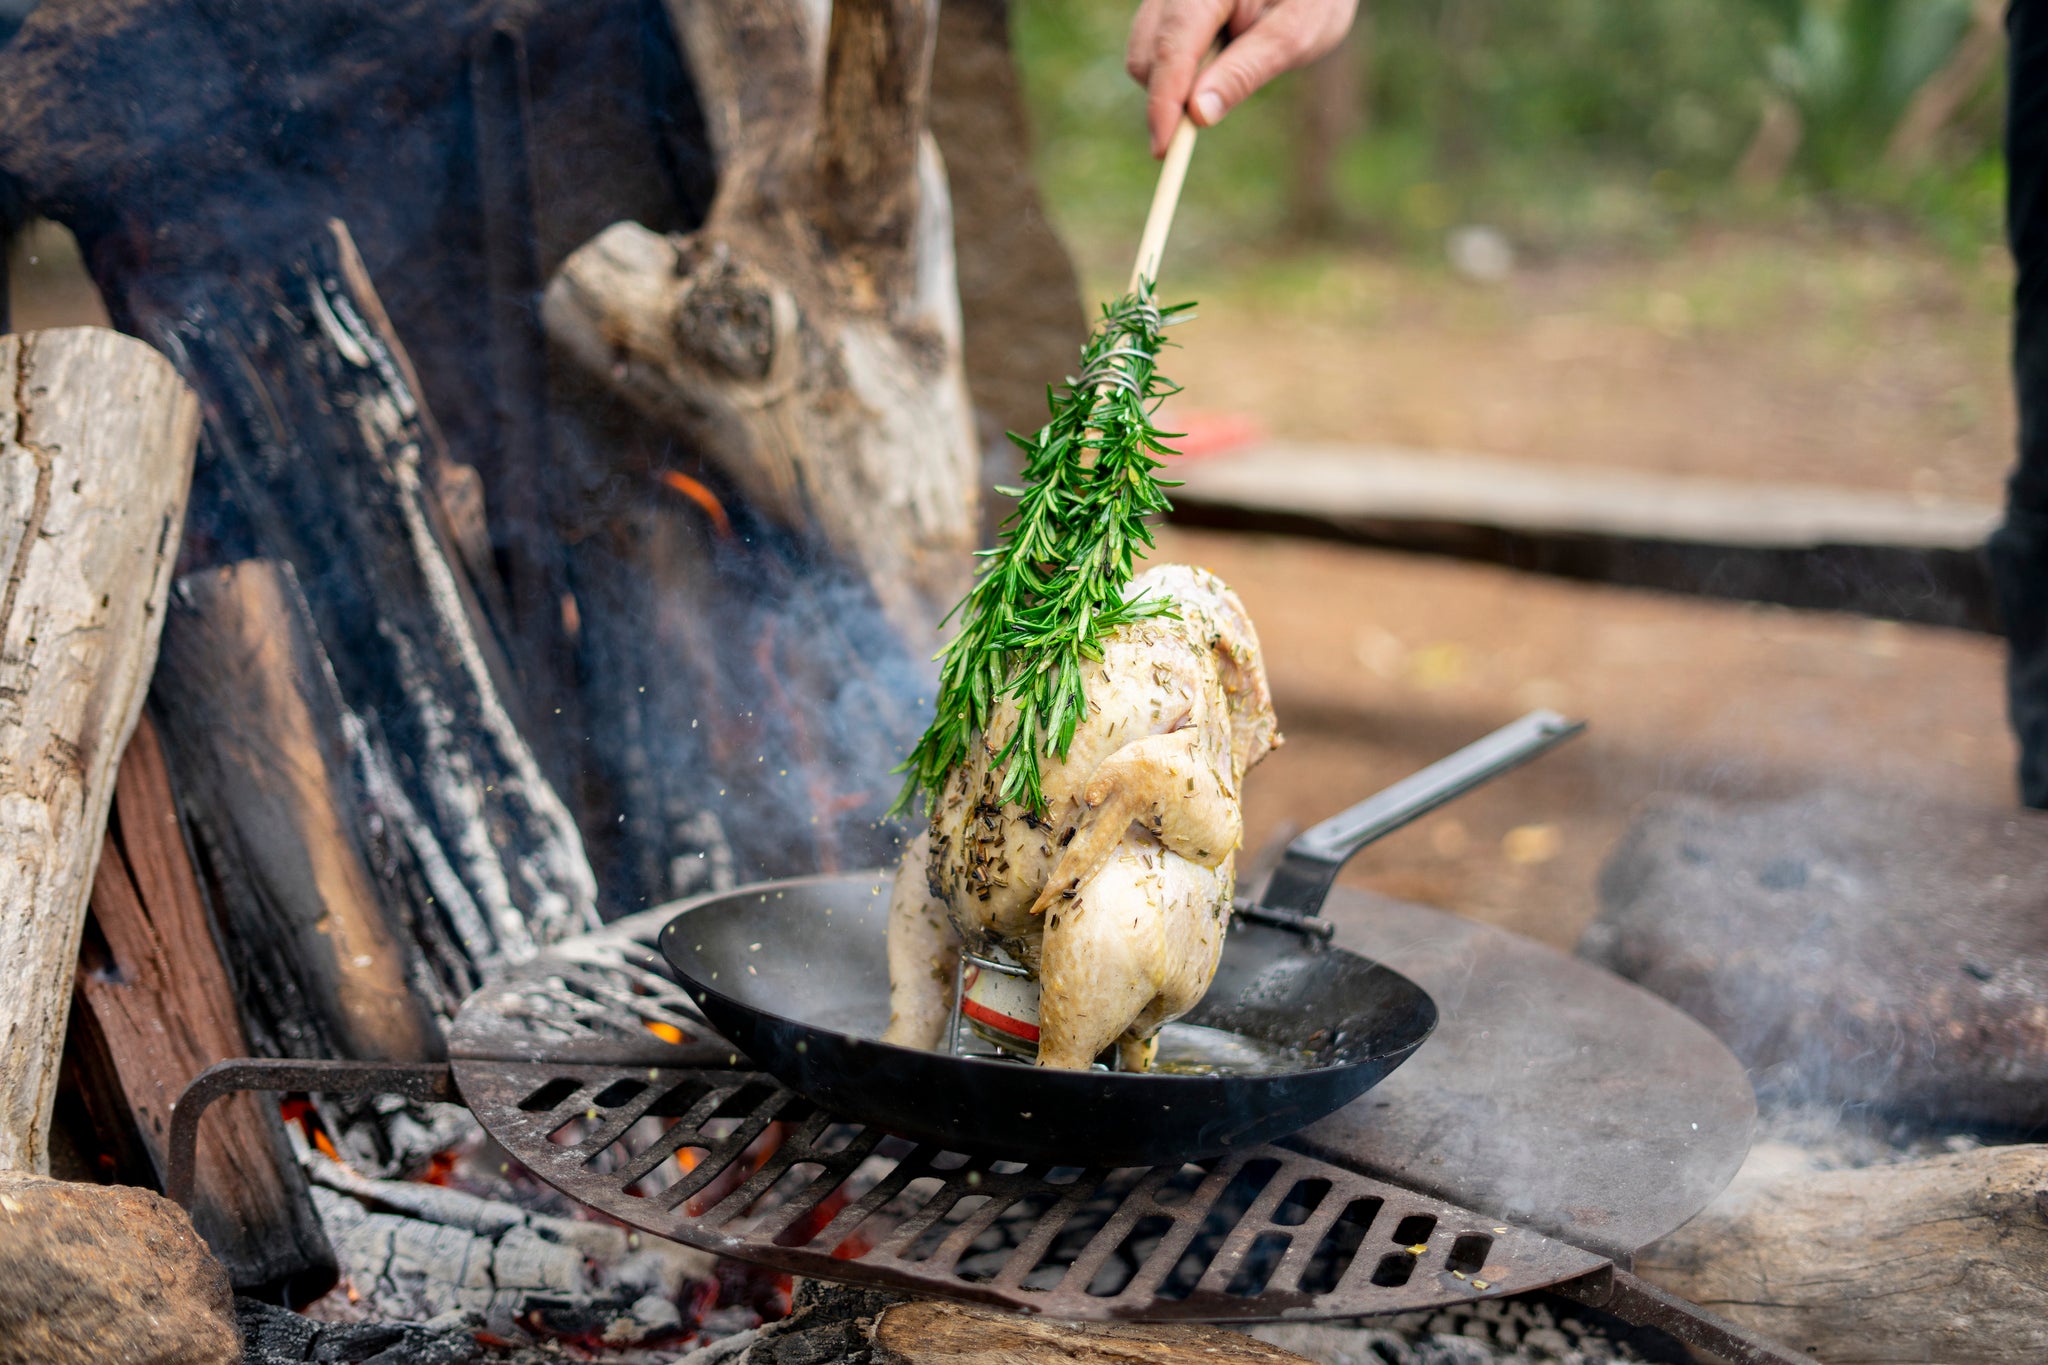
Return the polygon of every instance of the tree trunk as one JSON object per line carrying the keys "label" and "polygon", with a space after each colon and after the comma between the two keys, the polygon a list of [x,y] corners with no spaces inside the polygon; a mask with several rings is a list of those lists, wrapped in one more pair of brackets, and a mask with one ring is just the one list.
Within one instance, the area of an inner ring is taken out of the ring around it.
{"label": "tree trunk", "polygon": [[[182,837],[164,758],[155,731],[145,715],[122,758],[115,787],[115,808],[94,883],[92,915],[81,959],[76,1009],[90,1016],[160,1185],[167,1174],[166,1139],[173,1107],[184,1086],[208,1065],[250,1053],[232,989]],[[197,1150],[196,1184],[187,1212],[239,1291],[288,1302],[308,1303],[331,1287],[338,1273],[335,1258],[270,1098],[241,1093],[208,1109]]]}
{"label": "tree trunk", "polygon": [[946,0],[941,4],[932,78],[930,123],[943,158],[955,225],[966,376],[974,407],[982,457],[980,543],[992,544],[1015,501],[987,490],[1021,482],[1022,454],[1004,433],[1033,433],[1047,421],[1047,385],[1072,371],[1089,327],[1073,266],[1046,217],[1032,170],[1029,120],[1010,46],[1008,0]]}
{"label": "tree trunk", "polygon": [[670,9],[722,169],[719,194],[700,230],[668,239],[631,223],[617,223],[570,257],[547,290],[543,316],[551,338],[578,365],[687,437],[758,513],[825,548],[874,595],[902,641],[922,651],[964,585],[974,529],[976,458],[963,373],[947,193],[925,121],[935,6],[928,0],[848,0],[833,6],[822,81],[810,57],[807,8],[793,0],[674,3]]}
{"label": "tree trunk", "polygon": [[1342,214],[1335,180],[1343,147],[1362,122],[1364,41],[1361,36],[1368,17],[1362,13],[1351,35],[1333,51],[1299,73],[1296,94],[1302,107],[1290,186],[1290,219],[1294,233],[1307,238],[1325,238],[1337,234]]}
{"label": "tree trunk", "polygon": [[1751,1330],[1833,1365],[1897,1365],[1935,1360],[1950,1365],[2031,1365],[2048,1357],[2048,1170],[2048,1146],[1993,1147],[1890,1166],[1754,1178],[1745,1173],[1722,1199],[1681,1230],[1638,1255],[1636,1273]]}
{"label": "tree trunk", "polygon": [[0,599],[0,979],[12,984],[0,997],[0,1168],[47,1170],[47,1140],[82,927],[113,789],[112,772],[139,714],[155,654],[190,482],[199,412],[193,396],[161,356],[129,338],[99,329],[66,329],[0,339],[0,555],[8,570]]}
{"label": "tree trunk", "polygon": [[1885,164],[1894,171],[1912,172],[1921,169],[1928,161],[1942,132],[1997,67],[2005,46],[2004,23],[2005,6],[1997,0],[1975,0],[1971,25],[1964,33],[1947,61],[1917,89],[1890,137],[1884,153]]}

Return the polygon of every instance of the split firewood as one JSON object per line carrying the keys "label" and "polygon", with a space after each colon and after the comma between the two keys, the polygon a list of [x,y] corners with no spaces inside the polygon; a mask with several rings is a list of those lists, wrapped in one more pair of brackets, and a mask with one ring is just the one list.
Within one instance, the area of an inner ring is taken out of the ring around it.
{"label": "split firewood", "polygon": [[2048,1145],[1986,1147],[1955,1155],[1852,1170],[1764,1173],[1762,1148],[1727,1194],[1692,1222],[1637,1257],[1636,1273],[1718,1314],[1830,1365],[1892,1365],[1936,1360],[1951,1365],[2032,1365],[2048,1356],[2048,1151]]}
{"label": "split firewood", "polygon": [[0,338],[0,557],[7,569],[0,593],[0,979],[10,984],[0,995],[0,1168],[43,1170],[80,937],[113,789],[113,771],[143,704],[179,543],[198,427],[197,402],[162,356],[139,342],[106,330],[80,328]]}
{"label": "split firewood", "polygon": [[866,584],[903,638],[922,647],[963,586],[974,543],[977,462],[961,359],[961,330],[944,175],[925,123],[936,6],[931,0],[845,0],[833,6],[822,74],[813,56],[811,7],[796,0],[677,0],[669,9],[720,167],[719,192],[702,227],[670,238],[629,222],[615,224],[569,257],[548,287],[543,316],[551,339],[582,368],[688,438],[760,513],[822,543]]}
{"label": "split firewood", "polygon": [[[378,875],[402,867],[420,817],[395,803],[396,778],[362,783],[389,767],[344,705],[292,570],[275,561],[255,560],[183,576],[173,596],[151,703],[163,722],[179,793],[225,935],[238,946],[233,965],[240,996],[263,1051],[273,1055],[399,1061],[427,1061],[443,1054],[431,1003],[449,1014],[473,983],[470,972],[494,955],[490,928],[450,873],[416,886]],[[413,902],[430,923],[449,922],[454,940],[436,958],[431,978],[404,917]],[[361,812],[381,806],[389,836],[373,846]]]}
{"label": "split firewood", "polygon": [[[471,972],[596,925],[596,886],[577,825],[522,732],[519,696],[493,640],[492,584],[472,571],[480,511],[470,477],[450,458],[420,386],[345,225],[337,222],[269,267],[196,292],[145,320],[145,334],[163,337],[207,400],[209,417],[194,494],[193,540],[203,542],[201,563],[265,557],[291,565],[343,711],[330,717],[337,726],[363,727],[403,763],[361,780],[390,777],[392,801],[376,803],[388,820],[401,806],[412,814],[392,826],[431,885],[432,901]],[[183,719],[170,707],[161,716],[173,755],[185,746]],[[320,742],[358,748],[337,731]]]}
{"label": "split firewood", "polygon": [[1207,1326],[1060,1323],[952,1303],[917,1300],[887,1308],[876,1320],[872,1335],[876,1365],[1308,1365],[1304,1358],[1240,1333]]}
{"label": "split firewood", "polygon": [[[75,1009],[91,1018],[118,1089],[160,1182],[168,1175],[166,1143],[173,1107],[186,1084],[210,1064],[251,1053],[202,894],[185,846],[158,736],[145,714],[122,758],[115,786],[115,803],[94,885],[90,926],[82,954]],[[247,1093],[226,1097],[207,1110],[198,1146],[195,1188],[187,1212],[239,1292],[306,1303],[333,1286],[337,1264],[271,1098]]]}

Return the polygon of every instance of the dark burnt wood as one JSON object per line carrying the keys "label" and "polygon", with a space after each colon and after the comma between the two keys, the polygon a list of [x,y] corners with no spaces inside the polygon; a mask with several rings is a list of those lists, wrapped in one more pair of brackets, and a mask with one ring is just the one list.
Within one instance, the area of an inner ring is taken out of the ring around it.
{"label": "dark burnt wood", "polygon": [[345,706],[290,567],[273,561],[252,560],[184,576],[175,588],[152,693],[202,874],[217,907],[250,1030],[263,1054],[372,1060],[430,1060],[442,1050],[434,1013],[448,1012],[467,990],[488,946],[445,931],[440,917],[412,913],[432,903],[432,892],[404,838],[412,821],[358,781],[362,768],[390,762],[371,742],[350,751]]}
{"label": "dark burnt wood", "polygon": [[[182,836],[164,757],[154,728],[146,716],[137,727],[120,765],[114,808],[94,882],[90,923],[77,976],[73,1045],[84,1080],[80,1088],[96,1130],[114,1137],[132,1130],[158,1183],[163,1179],[172,1106],[188,1081],[215,1062],[250,1052],[229,980]],[[304,1303],[335,1283],[337,1265],[272,1103],[242,1094],[213,1110],[203,1132],[191,1216],[240,1292]]]}

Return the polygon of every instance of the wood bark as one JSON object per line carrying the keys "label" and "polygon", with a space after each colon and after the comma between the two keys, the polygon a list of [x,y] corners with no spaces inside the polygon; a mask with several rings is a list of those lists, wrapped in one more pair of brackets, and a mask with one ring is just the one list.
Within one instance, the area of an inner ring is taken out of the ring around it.
{"label": "wood bark", "polygon": [[1071,372],[1089,328],[1074,268],[1046,217],[1033,172],[1029,119],[1010,45],[1008,0],[947,0],[941,5],[932,76],[930,123],[945,165],[958,249],[957,274],[963,320],[964,361],[983,461],[980,543],[992,544],[1015,501],[986,490],[1019,483],[1023,455],[1003,433],[1036,431],[1047,419],[1046,385]]}
{"label": "wood bark", "polygon": [[[402,1061],[432,1060],[443,1052],[431,1005],[449,1014],[472,984],[469,971],[494,955],[490,928],[454,885],[447,889],[456,941],[436,955],[437,974],[427,975],[425,952],[408,931],[408,903],[416,896],[423,919],[433,898],[431,886],[378,876],[378,869],[404,865],[388,846],[378,850],[360,824],[371,797],[360,777],[384,767],[360,720],[346,709],[291,569],[274,561],[248,561],[181,577],[173,595],[152,701],[170,741],[181,799],[227,940],[234,943],[239,993],[263,1051],[273,1055]],[[392,811],[393,830],[419,825],[417,815]]]}
{"label": "wood bark", "polygon": [[[94,883],[91,920],[81,957],[75,1009],[90,1016],[160,1183],[167,1173],[166,1137],[174,1104],[187,1083],[213,1062],[250,1055],[233,991],[179,827],[169,776],[156,733],[145,714],[127,748],[116,779],[114,809]],[[308,1303],[333,1285],[338,1268],[273,1102],[243,1093],[210,1107],[199,1134],[195,1191],[187,1210],[238,1291],[290,1302]]]}
{"label": "wood bark", "polygon": [[0,595],[0,979],[11,984],[0,996],[0,1168],[47,1170],[47,1141],[82,926],[113,788],[113,770],[142,706],[169,590],[192,468],[198,405],[163,357],[136,341],[101,329],[65,329],[0,339],[0,558],[7,574]]}
{"label": "wood bark", "polygon": [[[462,546],[482,540],[480,499],[471,472],[449,459],[419,386],[343,224],[270,266],[151,307],[144,329],[175,351],[207,399],[209,417],[202,446],[193,531],[204,563],[264,557],[291,564],[343,708],[392,762],[357,781],[390,779],[390,789],[371,806],[431,885],[434,906],[472,975],[501,958],[520,961],[542,944],[595,925],[596,889],[577,827],[526,741],[485,609],[494,585],[472,576]],[[177,753],[212,741],[204,731],[187,734],[177,708],[165,708],[165,738]]]}
{"label": "wood bark", "polygon": [[915,1301],[890,1307],[877,1318],[872,1334],[877,1365],[1308,1365],[1303,1357],[1237,1332],[1197,1325],[1082,1324],[1053,1322],[954,1303]]}
{"label": "wood bark", "polygon": [[928,0],[865,0],[834,5],[822,78],[812,57],[810,9],[796,0],[676,2],[670,11],[723,173],[707,222],[693,233],[668,238],[632,223],[617,223],[568,258],[548,288],[542,313],[551,338],[578,366],[686,436],[762,515],[820,544],[859,577],[905,641],[921,649],[963,586],[973,537],[977,464],[963,374],[949,207],[937,153],[924,129],[935,6]]}
{"label": "wood bark", "polygon": [[2048,1147],[2024,1144],[1856,1170],[1741,1177],[1724,1197],[1682,1230],[1638,1255],[1636,1273],[1739,1324],[1832,1365],[1889,1365],[1933,1361],[1954,1365],[2032,1365],[2048,1354]]}
{"label": "wood bark", "polygon": [[1370,15],[1361,12],[1351,33],[1337,48],[1299,73],[1295,94],[1300,106],[1299,127],[1289,185],[1290,228],[1297,234],[1311,238],[1327,238],[1337,233],[1342,216],[1336,176],[1343,147],[1362,122],[1365,33]]}

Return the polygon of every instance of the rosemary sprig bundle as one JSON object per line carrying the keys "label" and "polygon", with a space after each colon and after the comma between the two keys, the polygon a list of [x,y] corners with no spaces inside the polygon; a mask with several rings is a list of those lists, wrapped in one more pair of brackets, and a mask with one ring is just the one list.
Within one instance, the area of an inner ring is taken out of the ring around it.
{"label": "rosemary sprig bundle", "polygon": [[1047,807],[1040,774],[1043,756],[1064,759],[1086,710],[1083,665],[1101,658],[1105,634],[1134,620],[1171,613],[1164,601],[1123,599],[1138,554],[1154,542],[1147,518],[1169,508],[1160,456],[1173,453],[1153,419],[1160,401],[1179,390],[1156,369],[1164,331],[1193,305],[1159,307],[1149,281],[1140,279],[1131,292],[1106,307],[1082,354],[1080,377],[1048,392],[1051,421],[1033,437],[1010,436],[1025,453],[1024,488],[997,490],[1020,499],[968,592],[947,618],[962,617],[962,629],[941,653],[936,716],[900,770],[909,774],[894,811],[907,811],[920,790],[934,803],[949,771],[965,760],[1005,698],[1016,699],[1018,720],[994,761],[1004,771],[999,798],[1041,815]]}

